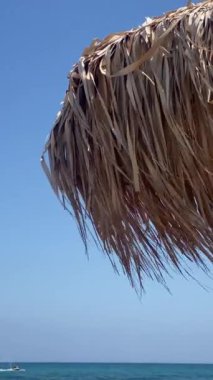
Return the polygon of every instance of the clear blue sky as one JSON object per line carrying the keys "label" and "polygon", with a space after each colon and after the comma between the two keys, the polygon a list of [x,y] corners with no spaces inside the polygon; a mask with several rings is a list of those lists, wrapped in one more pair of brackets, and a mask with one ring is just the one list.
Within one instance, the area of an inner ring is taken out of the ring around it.
{"label": "clear blue sky", "polygon": [[[143,2],[139,0],[78,1],[66,0],[0,0],[0,47],[1,51],[0,72],[0,129],[1,133],[0,166],[1,179],[0,202],[0,361],[116,361],[213,362],[213,290],[206,292],[193,281],[187,281],[176,275],[167,281],[173,295],[156,283],[146,280],[145,284],[147,292],[140,301],[123,274],[117,277],[106,257],[90,244],[90,258],[88,262],[74,221],[62,208],[55,197],[40,167],[39,159],[46,136],[50,130],[67,86],[66,74],[79,57],[83,49],[95,37],[101,38],[110,33],[131,28],[142,23],[145,17],[159,14],[170,9],[184,5],[184,0],[155,0]],[[192,272],[204,285],[213,288],[213,282],[196,269]]]}

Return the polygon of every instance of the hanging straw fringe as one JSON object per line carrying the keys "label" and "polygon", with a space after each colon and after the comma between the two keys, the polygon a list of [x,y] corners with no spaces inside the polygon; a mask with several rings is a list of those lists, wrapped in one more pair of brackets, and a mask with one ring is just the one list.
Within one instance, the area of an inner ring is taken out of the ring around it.
{"label": "hanging straw fringe", "polygon": [[55,192],[67,209],[71,206],[85,244],[87,240],[87,220],[91,220],[97,239],[114,264],[111,253],[115,253],[132,283],[137,279],[142,287],[143,272],[163,283],[163,272],[171,262],[181,272],[185,258],[206,268],[206,258],[213,262],[213,1],[206,1],[195,5],[191,5],[149,21],[141,27],[124,33],[112,34],[102,41],[95,40],[89,48],[85,49],[82,56],[69,75],[69,85],[61,112],[50,135],[45,151],[48,155],[49,165],[42,164]]}

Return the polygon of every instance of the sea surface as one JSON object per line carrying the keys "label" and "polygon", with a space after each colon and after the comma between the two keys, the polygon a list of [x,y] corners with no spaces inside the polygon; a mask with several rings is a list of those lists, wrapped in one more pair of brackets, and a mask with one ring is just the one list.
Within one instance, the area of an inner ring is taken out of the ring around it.
{"label": "sea surface", "polygon": [[99,364],[51,363],[19,363],[20,368],[25,369],[25,372],[6,372],[7,365],[0,364],[0,380],[5,380],[9,379],[14,380],[24,379],[29,380],[110,380],[189,380],[213,380],[213,364],[206,365],[194,364]]}

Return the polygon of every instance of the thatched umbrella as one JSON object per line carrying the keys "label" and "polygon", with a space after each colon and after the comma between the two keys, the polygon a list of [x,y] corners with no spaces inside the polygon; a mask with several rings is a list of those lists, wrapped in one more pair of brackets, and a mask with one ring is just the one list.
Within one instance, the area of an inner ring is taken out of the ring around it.
{"label": "thatched umbrella", "polygon": [[114,264],[113,253],[115,253],[131,281],[139,279],[141,287],[144,273],[162,282],[162,274],[169,262],[181,271],[190,259],[205,268],[206,258],[213,262],[213,39],[213,1],[206,1],[195,5],[188,6],[147,21],[141,27],[123,33],[111,34],[103,40],[95,40],[90,47],[85,49],[78,63],[74,66],[69,75],[69,86],[65,96],[63,107],[55,123],[45,148],[48,155],[48,164],[42,159],[43,166],[54,190],[66,209],[72,209],[85,244],[87,240],[88,220],[93,224],[96,239]]}

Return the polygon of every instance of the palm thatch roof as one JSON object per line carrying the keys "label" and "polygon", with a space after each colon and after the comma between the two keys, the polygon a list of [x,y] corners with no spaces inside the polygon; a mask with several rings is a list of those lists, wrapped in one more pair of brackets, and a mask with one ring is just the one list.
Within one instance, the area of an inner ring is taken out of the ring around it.
{"label": "palm thatch roof", "polygon": [[71,210],[77,221],[82,238],[86,245],[88,232],[88,219],[93,224],[96,239],[112,261],[115,253],[132,283],[137,279],[143,287],[143,273],[163,283],[163,274],[170,264],[181,271],[190,260],[206,268],[206,259],[213,261],[213,0],[194,4],[146,21],[141,27],[125,32],[110,35],[103,40],[95,40],[84,52],[69,74],[69,86],[65,96],[62,109],[51,132],[42,157],[42,164],[54,190],[66,209]]}

